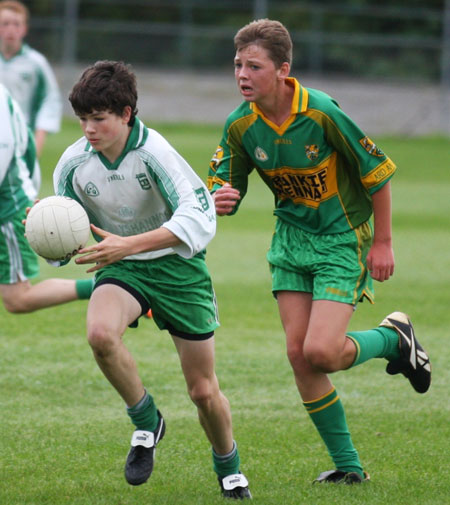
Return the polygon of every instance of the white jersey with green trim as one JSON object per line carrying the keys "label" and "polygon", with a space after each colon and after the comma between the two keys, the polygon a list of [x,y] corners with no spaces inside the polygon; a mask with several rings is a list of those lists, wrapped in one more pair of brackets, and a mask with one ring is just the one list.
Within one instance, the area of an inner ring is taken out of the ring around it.
{"label": "white jersey with green trim", "polygon": [[7,61],[0,53],[0,82],[4,84],[21,108],[30,127],[34,130],[39,129],[54,133],[60,130],[62,114],[62,101],[56,78],[46,58],[39,52],[24,44],[19,52]]}
{"label": "white jersey with green trim", "polygon": [[37,190],[30,177],[34,172],[39,173],[39,168],[35,153],[34,143],[24,117],[19,107],[5,87],[0,83],[0,214],[0,223],[5,222],[33,201],[37,195]]}
{"label": "white jersey with green trim", "polygon": [[167,228],[182,241],[181,245],[171,248],[129,256],[124,259],[146,260],[176,253],[185,258],[189,258],[202,251],[213,237],[216,229],[216,216],[214,203],[204,184],[190,166],[168,142],[157,132],[147,128],[137,117],[123,152],[114,163],[110,163],[101,153],[95,151],[84,136],[65,151],[54,172],[54,188],[56,194],[69,196],[79,201],[87,212],[92,223],[109,232],[122,236],[135,235],[162,227]]}

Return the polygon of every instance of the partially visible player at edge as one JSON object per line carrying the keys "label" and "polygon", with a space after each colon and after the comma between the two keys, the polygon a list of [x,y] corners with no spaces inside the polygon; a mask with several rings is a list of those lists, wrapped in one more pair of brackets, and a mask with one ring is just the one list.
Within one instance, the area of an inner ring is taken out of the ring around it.
{"label": "partially visible player at edge", "polygon": [[91,279],[72,280],[52,278],[32,285],[30,280],[38,276],[39,272],[38,258],[24,236],[25,228],[22,222],[26,215],[26,208],[32,205],[38,190],[32,180],[34,171],[39,170],[33,138],[20,109],[4,86],[0,84],[0,153],[0,294],[6,310],[12,313],[25,313],[90,296],[93,284]]}
{"label": "partially visible player at edge", "polygon": [[55,193],[72,197],[81,203],[88,213],[98,244],[79,250],[84,255],[75,260],[80,264],[95,263],[87,272],[96,272],[95,287],[88,306],[87,321],[88,339],[99,367],[123,400],[135,429],[125,467],[125,477],[129,484],[138,485],[147,481],[151,474],[156,446],[165,434],[165,421],[152,396],[144,387],[133,358],[121,339],[128,326],[137,326],[138,319],[152,308],[153,318],[158,327],[169,332],[177,349],[190,397],[196,406],[200,422],[212,447],[213,467],[217,475],[223,496],[232,499],[251,498],[247,480],[240,470],[240,457],[233,436],[229,402],[221,391],[214,369],[214,331],[218,325],[215,296],[205,261],[205,248],[216,232],[216,216],[212,200],[204,184],[184,159],[155,131],[146,127],[136,115],[137,92],[135,74],[122,62],[100,61],[86,69],[72,90],[69,99],[85,136],[67,149],[59,161],[54,174]]}
{"label": "partially visible player at edge", "polygon": [[430,386],[431,372],[429,358],[417,341],[409,316],[399,311],[386,317],[377,328],[366,331],[349,332],[347,328],[357,303],[365,298],[373,303],[372,279],[383,282],[393,274],[394,266],[391,231],[391,196],[390,179],[397,167],[324,92],[302,86],[290,73],[292,42],[287,29],[279,22],[265,19],[252,22],[238,31],[234,39],[236,53],[234,61],[236,82],[245,101],[229,115],[224,127],[222,140],[211,162],[208,183],[215,200],[217,215],[234,214],[247,191],[249,173],[255,168],[275,195],[276,230],[267,256],[272,276],[272,291],[277,300],[287,344],[287,353],[304,406],[327,447],[336,468],[321,473],[314,482],[359,483],[369,479],[353,445],[340,398],[328,374],[356,366],[372,358],[388,359],[386,371],[390,374],[403,373],[418,393],[425,393]]}
{"label": "partially visible player at edge", "polygon": [[30,16],[29,10],[22,2],[14,0],[0,1],[0,80],[8,89],[21,108],[30,127],[34,133],[38,158],[41,155],[48,133],[55,133],[59,131],[62,117],[62,103],[58,84],[53,71],[45,56],[28,45],[23,41],[27,34]]}

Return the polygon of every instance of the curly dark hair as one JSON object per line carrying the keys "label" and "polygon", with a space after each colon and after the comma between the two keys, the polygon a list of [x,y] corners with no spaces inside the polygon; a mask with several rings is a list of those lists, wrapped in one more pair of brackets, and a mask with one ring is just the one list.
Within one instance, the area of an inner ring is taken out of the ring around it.
{"label": "curly dark hair", "polygon": [[137,110],[137,92],[136,77],[130,66],[122,62],[103,60],[96,63],[84,70],[79,80],[74,86],[69,96],[69,100],[76,115],[80,116],[94,112],[108,111],[122,116],[125,107],[130,106],[132,112],[129,125],[133,125]]}

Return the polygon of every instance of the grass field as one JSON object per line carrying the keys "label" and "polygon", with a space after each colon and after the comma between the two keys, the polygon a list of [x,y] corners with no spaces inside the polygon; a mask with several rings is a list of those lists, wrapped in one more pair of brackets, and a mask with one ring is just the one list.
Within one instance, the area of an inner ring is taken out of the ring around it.
{"label": "grass field", "polygon": [[[393,180],[396,271],[391,281],[376,286],[377,304],[361,304],[352,321],[351,330],[375,327],[392,310],[409,311],[424,346],[431,355],[434,375],[432,387],[426,395],[415,394],[405,379],[384,374],[384,361],[374,360],[333,378],[343,400],[350,428],[365,468],[372,475],[372,483],[359,487],[311,486],[312,479],[333,466],[302,406],[285,356],[284,339],[273,298],[265,257],[273,229],[272,196],[256,176],[252,180],[251,189],[236,217],[219,219],[217,236],[209,246],[207,258],[218,298],[222,325],[216,333],[218,377],[232,405],[235,436],[240,448],[242,468],[250,480],[255,504],[292,505],[414,504],[435,505],[450,503],[449,470],[450,457],[448,339],[450,324],[450,170],[450,140],[441,138],[406,139],[377,137],[378,144],[398,163],[400,169]],[[168,334],[158,331],[152,320],[141,320],[138,330],[129,330],[123,337],[136,358],[142,376],[167,421],[167,433],[158,450],[154,474],[146,485],[134,488],[127,485],[122,473],[132,428],[121,401],[96,366],[85,338],[86,302],[82,301],[28,315],[12,316],[0,308],[0,387],[1,409],[0,505],[129,505],[160,504],[179,505],[223,503],[211,466],[210,450],[187,395],[175,350]],[[155,125],[203,176],[220,136],[220,127],[185,125]],[[52,193],[51,172],[64,147],[80,136],[77,124],[66,121],[63,132],[50,138],[42,162],[44,181],[41,197]],[[84,268],[70,264],[58,271],[42,263],[42,276],[85,277]]]}

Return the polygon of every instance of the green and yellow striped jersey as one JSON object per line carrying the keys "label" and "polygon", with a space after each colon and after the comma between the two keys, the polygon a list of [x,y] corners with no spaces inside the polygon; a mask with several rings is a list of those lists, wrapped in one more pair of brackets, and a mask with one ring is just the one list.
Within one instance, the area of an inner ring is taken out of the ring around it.
{"label": "green and yellow striped jersey", "polygon": [[295,78],[288,78],[289,83],[295,89],[290,115],[280,127],[264,116],[255,103],[244,102],[230,114],[225,124],[222,139],[211,161],[208,179],[208,188],[212,193],[227,181],[241,192],[241,200],[247,192],[249,175],[255,167],[259,174],[275,195],[275,215],[296,226],[312,233],[324,234],[339,233],[353,229],[369,219],[372,213],[372,203],[371,194],[380,189],[394,174],[396,166],[361,130],[340,108],[336,102],[323,92],[301,86]]}

